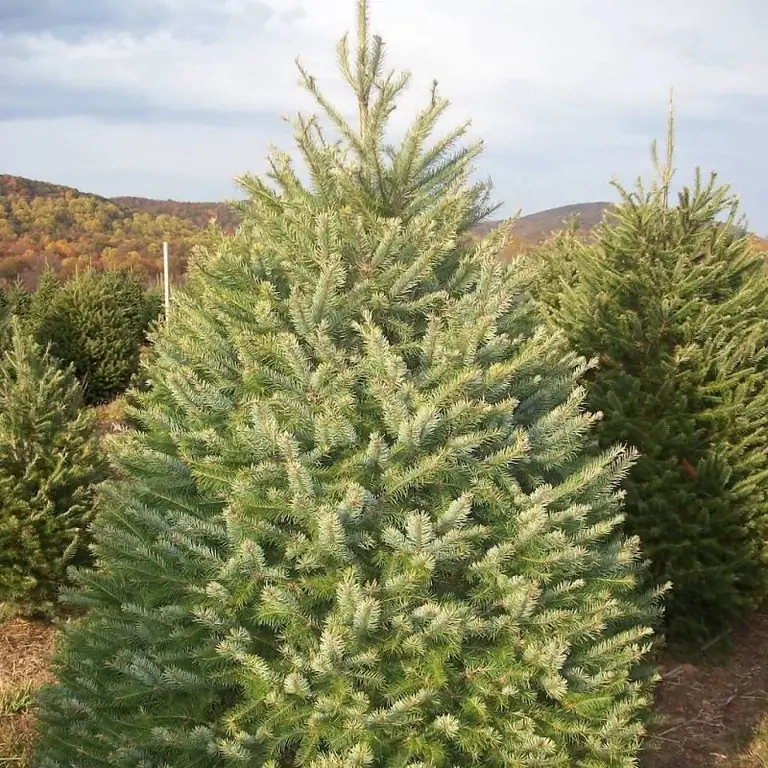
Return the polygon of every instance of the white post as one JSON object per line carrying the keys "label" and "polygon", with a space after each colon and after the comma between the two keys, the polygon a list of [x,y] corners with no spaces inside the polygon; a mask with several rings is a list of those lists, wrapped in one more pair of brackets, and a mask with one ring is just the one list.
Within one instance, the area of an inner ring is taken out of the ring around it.
{"label": "white post", "polygon": [[165,313],[166,321],[169,316],[170,296],[169,273],[169,262],[168,243],[163,241],[163,264],[164,286],[164,293]]}

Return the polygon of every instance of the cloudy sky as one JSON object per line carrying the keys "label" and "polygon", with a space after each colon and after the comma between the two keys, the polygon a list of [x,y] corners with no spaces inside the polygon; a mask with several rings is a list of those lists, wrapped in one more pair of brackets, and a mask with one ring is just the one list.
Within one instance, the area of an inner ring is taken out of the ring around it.
{"label": "cloudy sky", "polygon": [[[675,87],[679,180],[691,180],[695,167],[716,171],[739,192],[752,229],[768,234],[768,3],[761,0],[448,0],[371,0],[372,27],[387,41],[389,64],[413,71],[412,87],[397,114],[396,131],[424,100],[433,77],[453,104],[444,127],[473,118],[473,135],[484,138],[487,148],[478,172],[492,176],[505,215],[521,207],[524,213],[575,202],[616,198],[608,182],[614,177],[627,184],[650,171],[649,142],[664,136],[669,88]],[[295,56],[318,78],[325,93],[344,108],[351,102],[336,70],[335,43],[345,31],[354,29],[355,0],[0,0],[0,171],[65,184],[105,195],[137,195],[185,200],[218,200],[238,195],[232,178],[245,171],[261,172],[271,143],[290,150],[290,129],[280,118],[312,106],[297,84]]]}

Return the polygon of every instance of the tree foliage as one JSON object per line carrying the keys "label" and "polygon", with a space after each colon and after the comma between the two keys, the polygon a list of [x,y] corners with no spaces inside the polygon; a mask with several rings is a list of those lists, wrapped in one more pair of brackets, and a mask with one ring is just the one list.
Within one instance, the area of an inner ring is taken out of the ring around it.
{"label": "tree foliage", "polygon": [[129,273],[88,270],[66,282],[53,296],[37,329],[37,336],[40,342],[50,346],[51,353],[66,366],[71,364],[84,389],[85,401],[89,404],[104,402],[124,392],[138,371],[141,345],[144,341],[155,302],[148,298],[140,282]]}
{"label": "tree foliage", "polygon": [[138,396],[142,428],[122,443],[116,459],[123,479],[110,485],[94,530],[99,568],[81,575],[68,600],[90,607],[87,618],[65,628],[55,667],[59,682],[41,694],[38,768],[115,766],[403,766],[552,766],[633,766],[653,676],[642,664],[657,613],[655,591],[638,590],[638,542],[622,537],[619,489],[633,456],[619,445],[592,457],[585,450],[595,418],[584,411],[578,380],[586,365],[539,324],[524,264],[502,265],[503,232],[473,244],[464,235],[490,212],[489,186],[468,181],[481,145],[460,146],[466,125],[430,144],[429,139],[448,103],[435,92],[398,147],[387,145],[384,129],[408,77],[383,71],[383,42],[367,33],[367,3],[360,0],[358,50],[350,58],[343,38],[338,58],[359,105],[358,126],[348,124],[302,69],[302,82],[330,118],[340,138],[330,142],[315,118],[297,118],[296,141],[312,182],[305,186],[288,154],[273,154],[269,182],[249,175],[240,180],[248,195],[236,237],[211,236],[154,347],[150,390]]}
{"label": "tree foliage", "polygon": [[60,586],[65,583],[67,566],[89,563],[87,526],[92,518],[94,488],[106,477],[107,465],[101,453],[92,416],[81,408],[82,396],[78,382],[70,371],[61,371],[47,353],[39,347],[17,318],[10,318],[10,335],[0,361],[0,601],[3,611],[36,612],[51,610]]}
{"label": "tree foliage", "polygon": [[622,202],[589,243],[567,233],[551,241],[541,256],[551,267],[538,293],[577,351],[600,356],[589,387],[589,406],[604,413],[599,432],[602,447],[621,440],[637,447],[643,455],[627,481],[627,531],[640,537],[653,566],[653,578],[674,582],[666,611],[670,639],[698,643],[725,632],[734,620],[758,606],[766,595],[768,520],[768,291],[762,257],[738,217],[737,198],[713,176],[706,182],[697,170],[695,184],[681,188],[676,205],[670,203],[673,140],[671,118],[667,159],[650,189],[620,190]]}

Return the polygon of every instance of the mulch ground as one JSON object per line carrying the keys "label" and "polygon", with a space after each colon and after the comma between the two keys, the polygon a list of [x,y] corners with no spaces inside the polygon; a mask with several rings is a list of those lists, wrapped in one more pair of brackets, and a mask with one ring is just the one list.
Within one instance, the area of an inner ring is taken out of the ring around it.
{"label": "mulch ground", "polygon": [[50,680],[48,661],[54,647],[56,632],[51,624],[15,619],[0,625],[0,768],[25,768],[30,755],[34,733],[34,719],[29,706],[30,698],[35,688]]}
{"label": "mulch ground", "polygon": [[[643,761],[646,768],[768,768],[768,613],[753,618],[749,626],[736,633],[734,653],[724,665],[662,662],[662,681],[657,691],[658,711],[663,715],[663,723],[656,728],[650,743],[651,749]],[[0,625],[0,768],[27,768],[34,732],[34,717],[28,705],[28,693],[49,679],[47,664],[55,643],[55,629],[49,624],[16,619]],[[763,736],[754,737],[763,722]]]}
{"label": "mulch ground", "polygon": [[733,653],[724,664],[704,664],[698,665],[670,662],[662,663],[662,681],[657,690],[657,708],[665,721],[655,729],[647,762],[649,768],[708,768],[716,766],[731,768],[768,768],[768,612],[752,618],[749,624],[735,633]]}

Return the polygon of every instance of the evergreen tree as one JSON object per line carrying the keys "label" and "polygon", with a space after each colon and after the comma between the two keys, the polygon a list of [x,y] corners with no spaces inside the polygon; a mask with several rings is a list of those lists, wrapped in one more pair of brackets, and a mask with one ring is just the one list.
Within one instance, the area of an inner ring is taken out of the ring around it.
{"label": "evergreen tree", "polygon": [[94,485],[105,478],[106,464],[101,454],[94,421],[90,414],[80,409],[82,398],[79,384],[70,371],[61,371],[47,354],[41,350],[16,317],[10,321],[10,342],[0,361],[0,602],[4,612],[41,612],[51,608],[58,589],[65,581],[67,566],[88,563],[87,526],[92,516]]}
{"label": "evergreen tree", "polygon": [[8,308],[11,313],[18,317],[23,318],[30,308],[32,296],[24,287],[20,280],[16,280],[5,292],[5,296]]}
{"label": "evergreen tree", "polygon": [[51,353],[65,365],[72,365],[76,375],[83,386],[86,403],[93,404],[105,402],[124,392],[139,369],[140,346],[144,340],[147,322],[147,311],[143,286],[134,276],[126,272],[87,270],[64,284],[53,297],[39,327],[37,335],[40,342],[50,346]]}
{"label": "evergreen tree", "polygon": [[626,531],[640,537],[645,553],[653,563],[652,578],[672,582],[666,613],[669,640],[697,644],[727,632],[733,621],[759,605],[766,595],[768,523],[768,347],[768,289],[762,257],[752,246],[738,214],[737,198],[712,175],[706,183],[697,170],[694,186],[681,188],[676,206],[669,203],[673,155],[673,121],[671,117],[665,165],[653,153],[659,177],[647,192],[640,181],[635,192],[618,187],[622,202],[588,244],[567,233],[547,244],[543,257],[555,269],[564,264],[557,290],[545,285],[540,295],[578,352],[599,355],[599,366],[588,387],[589,408],[605,413],[598,434],[603,448],[619,440],[639,448],[642,457],[628,477]]}
{"label": "evergreen tree", "polygon": [[584,411],[578,380],[586,365],[539,324],[524,264],[502,265],[503,231],[471,245],[464,234],[490,211],[488,185],[468,182],[480,145],[457,147],[465,126],[428,146],[428,139],[448,103],[435,92],[398,147],[385,144],[386,121],[409,78],[383,72],[381,39],[367,35],[367,2],[360,0],[358,53],[351,65],[345,37],[338,52],[343,72],[358,98],[359,125],[348,125],[302,69],[303,83],[331,119],[342,138],[329,142],[315,119],[297,118],[296,139],[312,182],[305,186],[285,153],[271,156],[271,183],[248,175],[241,180],[248,196],[236,236],[211,235],[154,346],[150,391],[138,395],[142,428],[120,444],[117,460],[123,479],[108,486],[94,528],[97,570],[81,574],[68,599],[90,609],[86,619],[64,627],[55,666],[58,682],[41,693],[38,767],[333,766],[547,766],[592,768],[634,765],[654,674],[643,665],[657,611],[657,592],[638,590],[638,546],[621,535],[621,482],[633,455],[616,446],[596,457],[584,453],[595,418]]}
{"label": "evergreen tree", "polygon": [[45,341],[41,332],[46,325],[48,317],[52,310],[55,298],[61,286],[61,283],[54,269],[47,262],[40,274],[35,291],[31,294],[28,306],[22,316],[23,326],[34,336],[35,340],[45,346]]}
{"label": "evergreen tree", "polygon": [[161,291],[155,287],[146,291],[143,296],[143,308],[141,325],[143,333],[143,342],[147,339],[156,324],[161,321],[164,315],[164,297]]}
{"label": "evergreen tree", "polygon": [[[525,257],[535,260],[536,272],[533,289],[534,293],[544,310],[545,314],[551,315],[559,309],[563,284],[567,285],[579,278],[576,254],[584,239],[579,229],[579,218],[575,216],[564,222],[563,228],[552,233],[542,242],[528,249]],[[557,253],[557,258],[551,256]]]}

